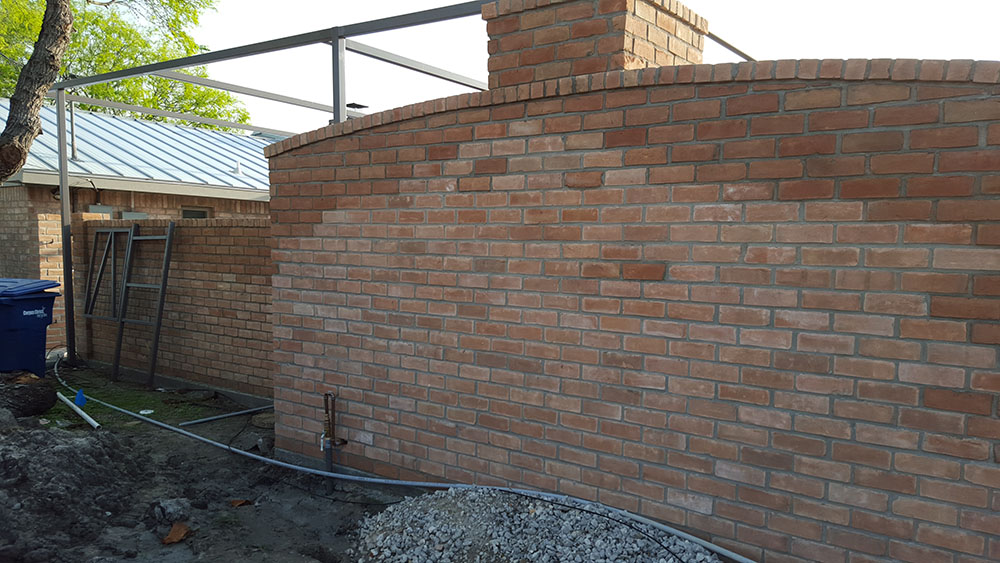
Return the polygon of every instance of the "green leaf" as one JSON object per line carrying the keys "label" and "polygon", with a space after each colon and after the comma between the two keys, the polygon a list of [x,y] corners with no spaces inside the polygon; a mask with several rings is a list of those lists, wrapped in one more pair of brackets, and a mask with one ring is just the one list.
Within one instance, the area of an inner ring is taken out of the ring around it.
{"label": "green leaf", "polygon": [[[108,5],[95,5],[82,0],[72,0],[75,17],[73,37],[63,59],[62,77],[87,76],[198,54],[205,51],[189,33],[197,24],[202,13],[213,8],[215,0],[118,0]],[[170,111],[193,113],[201,116],[241,123],[249,122],[249,115],[240,101],[227,92],[151,76],[136,78],[84,87],[73,92],[80,95]],[[19,72],[29,57],[40,28],[45,6],[44,0],[1,0],[0,5],[0,96],[9,97],[13,91]],[[81,104],[80,108],[158,121],[176,121],[165,118]],[[204,67],[194,67],[184,71],[197,76],[208,76]]]}

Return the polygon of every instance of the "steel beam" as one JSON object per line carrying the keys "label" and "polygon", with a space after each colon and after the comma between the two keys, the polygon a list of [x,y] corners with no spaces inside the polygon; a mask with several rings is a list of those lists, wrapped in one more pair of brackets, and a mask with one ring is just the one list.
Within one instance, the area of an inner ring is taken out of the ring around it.
{"label": "steel beam", "polygon": [[346,96],[346,75],[345,71],[346,51],[346,39],[340,35],[339,28],[334,28],[331,39],[332,43],[332,77],[333,99],[333,122],[338,123],[345,121],[347,119]]}
{"label": "steel beam", "polygon": [[367,34],[394,30],[402,28],[439,22],[468,16],[481,15],[481,6],[493,0],[475,0],[458,4],[386,18],[353,24],[341,27],[343,37],[347,38]]}
{"label": "steel beam", "polygon": [[489,89],[487,83],[405,57],[351,40],[346,40],[346,50],[364,55],[385,62],[461,85],[482,91]]}
{"label": "steel beam", "polygon": [[752,62],[756,61],[756,60],[744,52],[710,32],[707,35],[708,38],[714,41],[723,47],[743,58],[744,60]]}
{"label": "steel beam", "polygon": [[69,79],[56,83],[52,88],[53,90],[85,86],[150,74],[158,71],[178,69],[225,61],[254,55],[267,53],[325,42],[329,39],[330,29],[325,29],[292,36],[175,59],[92,76]]}
{"label": "steel beam", "polygon": [[[333,113],[333,106],[248,87],[191,75],[185,73],[173,71],[158,71],[151,74],[165,78],[189,83],[225,91],[237,93],[315,110]],[[348,110],[347,115],[352,118],[365,116],[364,113]]]}
{"label": "steel beam", "polygon": [[151,74],[165,78],[212,88],[251,96],[301,107],[332,113],[333,107],[328,105],[256,89],[174,71],[156,71]]}
{"label": "steel beam", "polygon": [[96,84],[150,74],[159,71],[172,70],[203,65],[260,54],[273,52],[330,41],[331,34],[338,30],[337,37],[344,38],[426,24],[481,14],[481,6],[489,0],[474,0],[465,3],[387,18],[353,24],[338,28],[329,28],[267,41],[250,44],[131,68],[92,76],[69,79],[56,83],[50,91]]}
{"label": "steel beam", "polygon": [[295,133],[273,129],[199,116],[195,114],[169,111],[105,100],[75,95],[66,95],[65,99],[70,101],[135,112],[205,124],[271,134],[286,137],[291,136]]}
{"label": "steel beam", "polygon": [[59,89],[56,96],[57,106],[58,149],[59,163],[59,187],[61,210],[61,246],[63,261],[63,292],[67,347],[67,359],[72,365],[76,360],[75,326],[74,309],[72,239],[71,222],[72,212],[68,170],[66,115],[67,107],[67,96],[65,90]]}

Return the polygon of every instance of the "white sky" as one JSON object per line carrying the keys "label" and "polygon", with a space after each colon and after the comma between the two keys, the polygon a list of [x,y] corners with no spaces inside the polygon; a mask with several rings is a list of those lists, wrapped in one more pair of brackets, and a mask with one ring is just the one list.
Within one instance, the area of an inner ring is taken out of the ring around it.
{"label": "white sky", "polygon": [[[1000,60],[1000,0],[840,0],[836,2],[813,0],[687,0],[686,5],[709,20],[710,31],[760,60],[819,58],[900,58]],[[452,4],[460,0],[294,0],[219,0],[217,12],[205,14],[194,37],[211,51],[306,32]],[[359,37],[352,39],[486,82],[486,25],[478,16],[431,25]],[[210,65],[211,78],[329,104],[332,98],[330,46],[319,45]],[[368,111],[378,111],[470,90],[348,52],[346,64],[348,101],[369,105]],[[290,131],[308,131],[325,125],[331,117],[325,113],[252,98],[243,98],[256,125]],[[738,61],[738,57],[706,39],[705,63]]]}

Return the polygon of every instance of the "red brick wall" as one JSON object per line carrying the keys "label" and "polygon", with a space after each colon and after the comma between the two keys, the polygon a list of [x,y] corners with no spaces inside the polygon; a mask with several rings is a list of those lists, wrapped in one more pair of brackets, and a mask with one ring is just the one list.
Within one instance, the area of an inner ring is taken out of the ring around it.
{"label": "red brick wall", "polygon": [[268,202],[264,201],[233,200],[180,195],[143,193],[109,190],[102,190],[99,195],[92,189],[79,189],[74,192],[75,211],[86,211],[89,205],[98,203],[112,207],[116,216],[123,211],[134,211],[147,213],[150,219],[180,219],[182,210],[187,207],[209,209],[209,218],[269,218]]}
{"label": "red brick wall", "polygon": [[708,31],[707,21],[676,0],[515,0],[484,5],[483,14],[489,35],[489,87],[495,88],[608,71],[680,64],[701,63],[705,36]]}
{"label": "red brick wall", "polygon": [[[268,397],[272,394],[271,260],[269,221],[262,219],[177,220],[160,343],[157,374]],[[112,362],[117,326],[114,322],[82,318],[88,269],[94,230],[103,227],[130,227],[133,221],[77,221],[74,235],[77,266],[77,324],[79,350],[85,357],[107,363]],[[152,328],[131,325],[126,328],[122,365],[145,372],[148,368]],[[133,279],[136,283],[158,283],[162,256],[162,242],[141,242]],[[155,290],[132,289],[127,317],[153,320],[155,314]],[[109,315],[109,269],[108,269],[94,314]],[[137,220],[143,234],[163,234],[168,220]],[[103,235],[97,253],[98,261],[104,249]],[[119,262],[125,257],[123,243],[119,248]]]}
{"label": "red brick wall", "polygon": [[0,256],[0,277],[9,278],[37,278],[39,273],[37,221],[34,205],[26,188],[22,187],[0,187],[0,244],[5,250]]}
{"label": "red brick wall", "polygon": [[322,392],[340,390],[346,464],[382,475],[536,487],[593,499],[690,528],[750,557],[771,561],[975,561],[1000,558],[1000,420],[997,415],[1000,284],[1000,63],[806,60],[624,71],[495,90],[429,102],[335,125],[272,146],[277,438],[280,449],[318,457]]}
{"label": "red brick wall", "polygon": [[[51,195],[52,187],[31,185],[0,188],[0,244],[5,250],[0,256],[0,277],[14,278],[47,279],[63,283],[62,230],[60,202]],[[253,217],[265,219],[269,216],[268,202],[233,200],[164,194],[140,193],[110,190],[97,191],[92,189],[75,187],[72,191],[72,211],[76,213],[87,212],[88,206],[96,203],[111,206],[115,214],[125,211],[146,212],[150,218],[179,219],[183,207],[208,208],[212,218],[226,218]],[[47,330],[47,347],[65,346],[64,301],[60,296],[54,303],[53,322]]]}
{"label": "red brick wall", "polygon": [[[36,190],[21,186],[0,188],[0,249],[0,278],[46,279],[62,283],[61,226],[60,205],[47,190]],[[54,303],[52,324],[48,327],[46,346],[50,348],[65,344],[64,306],[62,298],[57,298]]]}

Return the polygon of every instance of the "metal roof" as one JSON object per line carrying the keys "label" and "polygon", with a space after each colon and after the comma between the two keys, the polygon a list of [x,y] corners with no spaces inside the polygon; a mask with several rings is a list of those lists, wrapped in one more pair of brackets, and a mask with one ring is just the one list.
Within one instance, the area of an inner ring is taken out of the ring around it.
{"label": "metal roof", "polygon": [[[100,183],[99,179],[139,180],[134,191],[145,191],[142,182],[190,186],[218,187],[269,192],[268,164],[262,149],[277,140],[274,136],[251,136],[76,110],[75,119],[77,158],[69,160],[69,176],[88,179]],[[59,175],[56,107],[45,105],[41,111],[43,133],[32,144],[23,172],[53,173]],[[10,103],[9,99],[0,98],[0,128],[5,125]]]}

